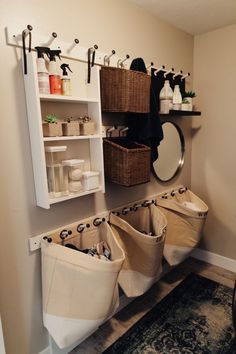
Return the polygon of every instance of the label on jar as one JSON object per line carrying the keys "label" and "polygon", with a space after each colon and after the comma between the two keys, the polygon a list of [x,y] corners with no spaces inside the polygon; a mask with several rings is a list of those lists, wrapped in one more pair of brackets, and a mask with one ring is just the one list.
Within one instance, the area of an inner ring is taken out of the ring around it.
{"label": "label on jar", "polygon": [[44,73],[38,73],[38,82],[39,92],[42,94],[50,94],[49,82],[49,78],[48,74]]}
{"label": "label on jar", "polygon": [[50,93],[52,94],[56,94],[60,95],[61,93],[61,80],[60,76],[55,75],[51,75],[49,76],[50,86]]}

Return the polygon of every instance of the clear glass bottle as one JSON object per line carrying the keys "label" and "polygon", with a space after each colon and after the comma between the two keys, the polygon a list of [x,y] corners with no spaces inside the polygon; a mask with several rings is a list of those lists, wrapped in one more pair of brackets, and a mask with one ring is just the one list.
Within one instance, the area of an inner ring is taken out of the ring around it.
{"label": "clear glass bottle", "polygon": [[176,110],[181,110],[182,102],[182,94],[181,96],[179,85],[175,85],[174,89],[173,98],[173,109]]}
{"label": "clear glass bottle", "polygon": [[67,195],[69,194],[68,183],[68,168],[62,164],[62,159],[65,158],[65,152],[68,146],[45,146],[46,160],[46,166],[47,172],[48,188],[49,196],[53,198]]}
{"label": "clear glass bottle", "polygon": [[170,84],[168,80],[165,80],[164,85],[161,91],[160,92],[160,113],[163,114],[168,114],[170,109],[172,108],[173,91],[172,90],[170,86]]}

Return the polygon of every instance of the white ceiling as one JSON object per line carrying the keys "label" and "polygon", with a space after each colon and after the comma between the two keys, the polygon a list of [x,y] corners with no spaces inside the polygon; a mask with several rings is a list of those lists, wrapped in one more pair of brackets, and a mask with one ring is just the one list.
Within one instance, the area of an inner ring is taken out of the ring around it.
{"label": "white ceiling", "polygon": [[133,2],[143,7],[163,20],[170,24],[183,30],[184,31],[193,35],[200,34],[222,27],[236,23],[236,0],[130,0]]}

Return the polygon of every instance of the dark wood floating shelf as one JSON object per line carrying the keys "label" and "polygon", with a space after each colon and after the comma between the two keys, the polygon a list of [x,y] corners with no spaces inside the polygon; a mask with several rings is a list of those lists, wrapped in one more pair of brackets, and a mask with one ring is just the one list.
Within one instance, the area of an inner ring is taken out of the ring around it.
{"label": "dark wood floating shelf", "polygon": [[200,116],[201,114],[201,112],[199,111],[191,111],[175,110],[170,110],[169,114],[161,114],[162,117],[169,116],[167,117],[172,116]]}

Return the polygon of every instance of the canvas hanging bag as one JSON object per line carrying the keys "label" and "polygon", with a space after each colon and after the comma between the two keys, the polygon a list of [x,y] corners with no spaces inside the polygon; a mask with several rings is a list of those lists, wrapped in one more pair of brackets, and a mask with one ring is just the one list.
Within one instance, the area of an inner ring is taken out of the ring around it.
{"label": "canvas hanging bag", "polygon": [[124,253],[113,235],[110,226],[106,223],[104,223],[94,230],[82,233],[68,240],[68,242],[80,249],[86,249],[101,241],[106,241],[109,246],[111,253],[111,261],[104,260],[95,258],[79,251],[65,247],[61,244],[42,242],[42,277],[43,299],[43,318],[44,324],[60,349],[69,346],[80,340],[81,341],[91,334],[100,325],[115,311],[119,304],[118,285],[117,281],[120,270],[124,260]]}
{"label": "canvas hanging bag", "polygon": [[[126,215],[122,215],[118,216],[112,213],[110,215],[110,223],[115,236],[125,253],[125,260],[118,279],[120,286],[128,297],[133,297],[138,296],[147,291],[158,278],[162,270],[161,265],[162,261],[166,227],[166,218],[156,206],[152,205],[147,207],[141,207],[135,211],[131,211]],[[147,234],[151,232],[152,236]]]}
{"label": "canvas hanging bag", "polygon": [[164,257],[171,266],[176,265],[183,261],[197,245],[200,240],[202,231],[208,211],[207,205],[191,191],[184,188],[180,188],[179,191],[176,191],[169,194],[165,194],[157,197],[157,204],[165,215],[167,219],[168,226],[166,236],[166,240],[164,250]]}

